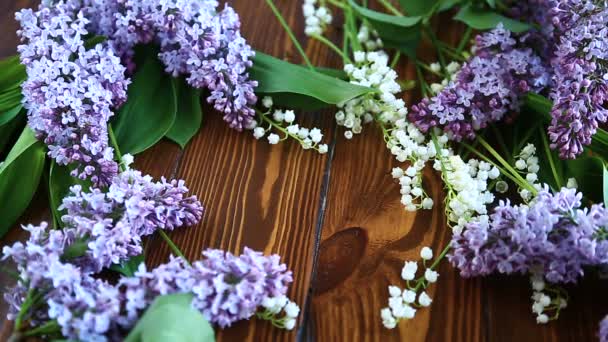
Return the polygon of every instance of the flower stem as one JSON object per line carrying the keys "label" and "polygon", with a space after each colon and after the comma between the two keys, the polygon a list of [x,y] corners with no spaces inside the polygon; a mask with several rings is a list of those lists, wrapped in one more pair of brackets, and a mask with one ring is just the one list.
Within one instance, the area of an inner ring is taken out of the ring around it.
{"label": "flower stem", "polygon": [[516,178],[521,182],[520,184],[530,191],[530,192],[535,195],[539,192],[527,182],[512,166],[501,157],[499,153],[492,148],[481,136],[478,136],[478,140],[483,147],[497,160],[503,165],[506,170],[507,170]]}
{"label": "flower stem", "polygon": [[394,56],[390,65],[391,69],[394,69],[395,67],[398,63],[401,57],[401,52],[399,51],[397,51]]}
{"label": "flower stem", "polygon": [[23,333],[23,336],[30,337],[44,335],[46,335],[59,332],[61,331],[61,327],[60,326],[56,320],[52,320],[45,323],[33,329]]}
{"label": "flower stem", "polygon": [[380,4],[384,6],[388,11],[397,16],[403,16],[403,13],[402,13],[396,8],[387,0],[377,0],[381,3]]}
{"label": "flower stem", "polygon": [[30,308],[32,304],[35,290],[36,289],[30,288],[27,293],[24,301],[21,306],[19,311],[15,319],[14,326],[14,331],[17,332],[21,329],[22,323],[25,316],[27,312]]}
{"label": "flower stem", "polygon": [[121,161],[123,155],[122,154],[119,146],[114,132],[111,124],[108,124],[108,133],[110,140],[111,143],[114,149],[116,158],[118,163],[119,163],[119,167],[121,171],[125,171],[126,170],[124,166]]}
{"label": "flower stem", "polygon": [[469,26],[467,26],[466,30],[456,49],[456,52],[460,54],[463,51],[470,39],[470,37],[473,31],[471,27]]}
{"label": "flower stem", "polygon": [[166,233],[164,230],[160,229],[158,231],[159,235],[163,238],[173,252],[174,253],[178,256],[182,258],[189,264],[188,260],[186,258],[182,252],[179,248],[170,238]]}
{"label": "flower stem", "polygon": [[335,0],[327,0],[327,2],[334,6],[339,8],[341,9],[345,9],[346,7],[347,6],[343,3],[339,1]]}
{"label": "flower stem", "polygon": [[540,135],[542,138],[544,148],[547,158],[549,162],[552,173],[556,183],[557,188],[561,190],[562,186],[561,178],[559,177],[555,162],[552,152],[550,149],[546,135],[542,127],[539,126]]}
{"label": "flower stem", "polygon": [[320,35],[315,34],[311,36],[312,38],[317,40],[326,45],[333,50],[339,55],[343,58],[342,59],[348,63],[351,63],[350,58],[346,55],[343,52],[343,51],[339,48],[332,42],[326,38]]}
{"label": "flower stem", "polygon": [[315,71],[315,69],[302,47],[295,36],[293,32],[281,14],[278,10],[273,1],[274,0],[266,0],[266,2],[273,12],[275,16],[278,20],[288,35],[303,59],[305,63],[310,70]]}
{"label": "flower stem", "polygon": [[446,73],[446,62],[442,47],[440,44],[439,40],[430,26],[426,25],[428,26],[424,26],[424,30],[423,31],[427,34],[435,48],[436,48],[438,59],[444,73]]}
{"label": "flower stem", "polygon": [[460,142],[461,146],[462,146],[479,157],[480,158],[498,168],[501,174],[502,174],[521,187],[526,187],[527,182],[524,183],[526,184],[522,184],[520,180],[516,178],[509,172],[493,161],[489,158],[478,151],[472,146],[469,145],[463,142]]}

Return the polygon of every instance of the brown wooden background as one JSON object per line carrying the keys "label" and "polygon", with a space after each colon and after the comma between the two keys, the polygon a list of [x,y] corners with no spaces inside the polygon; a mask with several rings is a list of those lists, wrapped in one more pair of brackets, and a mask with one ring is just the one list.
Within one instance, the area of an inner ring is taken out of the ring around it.
{"label": "brown wooden background", "polygon": [[[414,214],[405,212],[400,203],[399,186],[391,179],[390,170],[396,164],[383,143],[381,135],[373,126],[366,127],[363,134],[350,141],[343,138],[342,131],[336,129],[331,111],[309,115],[303,122],[322,128],[330,145],[330,154],[323,156],[302,150],[297,144],[290,142],[274,146],[254,140],[250,134],[240,134],[228,128],[219,115],[205,105],[204,127],[184,151],[166,140],[136,158],[137,167],[152,175],[183,178],[206,207],[205,217],[198,226],[179,230],[171,236],[191,260],[198,258],[202,250],[209,247],[222,248],[238,253],[246,246],[269,253],[279,253],[296,275],[289,295],[303,307],[300,323],[293,332],[280,331],[261,321],[241,322],[217,334],[220,341],[576,341],[594,341],[599,320],[608,312],[608,299],[601,291],[606,284],[596,280],[589,280],[570,291],[571,303],[558,321],[545,326],[538,326],[531,311],[530,290],[526,278],[497,278],[465,280],[446,262],[441,265],[439,282],[430,291],[434,301],[430,309],[421,310],[413,321],[401,323],[395,331],[382,328],[379,312],[387,303],[387,285],[399,282],[400,270],[405,259],[416,259],[422,245],[431,245],[437,252],[450,240],[441,207]],[[241,15],[244,35],[256,49],[297,63],[301,62],[291,42],[262,0],[235,0],[230,2]],[[325,47],[305,41],[300,0],[276,0],[277,5],[305,46],[306,51],[316,65],[339,67],[340,59]],[[0,4],[0,57],[13,54],[17,43],[13,13],[20,8],[33,6],[38,1],[2,0]],[[49,218],[43,189],[21,222],[36,222]],[[170,251],[158,238],[150,242],[148,259],[150,265],[166,261]],[[461,28],[446,19],[436,22],[440,36],[447,40],[458,39]],[[442,192],[439,177],[429,172],[424,179],[436,203],[442,203]],[[400,70],[401,77],[414,78],[413,67],[404,61]],[[15,228],[0,244],[4,245],[23,237]],[[0,340],[5,340],[10,333],[10,322],[3,322]],[[337,24],[331,35],[337,39],[340,33]],[[0,314],[4,320],[6,305],[2,302]],[[433,55],[429,48],[423,52]]]}

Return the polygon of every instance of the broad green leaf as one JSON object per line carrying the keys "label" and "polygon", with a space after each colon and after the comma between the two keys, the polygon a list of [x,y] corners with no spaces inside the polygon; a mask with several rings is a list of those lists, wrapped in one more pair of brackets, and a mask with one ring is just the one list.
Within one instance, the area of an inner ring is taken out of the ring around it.
{"label": "broad green leaf", "polygon": [[119,264],[115,264],[110,266],[110,270],[118,272],[127,277],[133,277],[139,266],[141,264],[145,262],[143,254],[141,254],[130,258],[126,260]]}
{"label": "broad green leaf", "polygon": [[396,30],[399,28],[410,28],[418,24],[421,20],[421,16],[397,16],[375,11],[364,7],[359,5],[353,0],[349,0],[350,5],[358,15],[367,19],[375,23],[386,25]]}
{"label": "broad green leaf", "polygon": [[468,5],[461,8],[461,9],[454,18],[455,19],[463,22],[472,28],[480,30],[486,30],[495,28],[500,23],[502,23],[506,29],[518,33],[526,31],[530,29],[531,25],[512,19],[508,18],[496,12],[485,10],[474,9],[474,8]]}
{"label": "broad green leaf", "polygon": [[418,0],[400,0],[401,7],[408,15],[413,16],[425,16],[436,6],[438,2],[444,2],[441,0],[424,0],[426,1]]}
{"label": "broad green leaf", "polygon": [[452,8],[461,2],[463,0],[441,0],[440,11],[444,11],[448,10]]}
{"label": "broad green leaf", "polygon": [[486,3],[492,8],[496,8],[496,0],[486,0]]}
{"label": "broad green leaf", "polygon": [[19,114],[23,107],[24,106],[20,104],[15,107],[7,111],[3,112],[0,113],[0,126],[1,126],[11,121]]}
{"label": "broad green leaf", "polygon": [[22,104],[22,98],[23,98],[20,87],[16,87],[0,94],[0,113],[8,111]]}
{"label": "broad green leaf", "polygon": [[213,329],[200,312],[193,308],[191,304],[193,298],[192,294],[173,294],[158,297],[146,311],[137,324],[126,338],[124,342],[164,342],[169,341],[192,342],[210,342],[215,341],[214,333]]}
{"label": "broad green leaf", "polygon": [[63,198],[69,194],[70,187],[74,185],[81,185],[83,189],[87,189],[92,185],[90,181],[84,180],[71,176],[71,171],[70,167],[63,165],[59,165],[53,160],[51,163],[49,170],[49,203],[54,216],[59,220],[59,224],[61,225],[61,217],[64,215],[58,209],[62,202]]}
{"label": "broad green leaf", "polygon": [[259,82],[256,92],[260,97],[267,95],[272,96],[275,104],[288,108],[309,109],[317,109],[344,102],[374,91],[370,88],[355,85],[323,73],[312,71],[304,67],[286,62],[265,54],[257,52],[255,57],[253,66],[250,72],[251,78]]}
{"label": "broad green leaf", "polygon": [[175,120],[166,135],[166,137],[176,142],[183,149],[192,138],[199,130],[201,126],[202,118],[201,98],[200,97],[201,91],[190,86],[182,79],[174,78],[172,81],[176,90],[177,98],[177,111]]}
{"label": "broad green leaf", "polygon": [[411,57],[415,57],[421,34],[420,29],[421,16],[395,16],[371,10],[361,6],[352,0],[349,0],[350,5],[358,16],[367,20],[378,33],[386,47],[398,49]]}
{"label": "broad green leaf", "polygon": [[128,100],[120,109],[113,125],[115,134],[122,153],[138,154],[144,151],[155,144],[166,135],[175,120],[177,108],[175,89],[172,81],[166,74],[162,65],[155,54],[149,54],[138,71],[134,75],[132,84],[128,88]]}
{"label": "broad green leaf", "polygon": [[603,202],[605,206],[608,206],[608,168],[607,170],[606,165],[604,162],[603,167]]}
{"label": "broad green leaf", "polygon": [[0,93],[2,93],[9,89],[15,88],[15,87],[20,85],[26,78],[25,66],[20,63],[19,56],[15,55],[2,60],[0,60]]}
{"label": "broad green leaf", "polygon": [[0,203],[3,203],[0,207],[0,237],[2,237],[21,215],[26,209],[34,195],[38,187],[45,160],[45,148],[43,143],[36,140],[33,132],[27,126],[18,140],[9,153],[6,159],[0,167]]}
{"label": "broad green leaf", "polygon": [[331,77],[337,78],[343,80],[347,80],[348,76],[345,71],[338,69],[323,67],[315,67],[315,70],[320,73],[324,74]]}

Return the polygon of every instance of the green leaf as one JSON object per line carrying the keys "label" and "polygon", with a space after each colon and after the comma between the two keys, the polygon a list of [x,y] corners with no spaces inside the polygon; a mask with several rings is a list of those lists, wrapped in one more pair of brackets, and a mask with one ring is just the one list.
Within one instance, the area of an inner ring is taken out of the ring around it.
{"label": "green leaf", "polygon": [[606,207],[608,204],[608,168],[607,170],[606,165],[604,162],[603,167],[603,202]]}
{"label": "green leaf", "polygon": [[0,167],[0,203],[3,203],[0,207],[0,237],[2,237],[21,215],[26,209],[34,195],[38,187],[45,160],[45,148],[43,143],[36,140],[33,132],[27,126],[17,141]]}
{"label": "green leaf", "polygon": [[386,25],[391,28],[397,30],[400,28],[409,28],[414,26],[418,24],[421,20],[421,16],[397,16],[375,11],[364,7],[359,5],[353,0],[349,0],[349,4],[358,15],[367,19],[375,23]]}
{"label": "green leaf", "polygon": [[441,0],[427,0],[423,1],[419,0],[400,0],[400,5],[403,10],[409,15],[414,16],[424,16],[430,13],[431,10],[436,6],[438,2],[444,2]]}
{"label": "green leaf", "polygon": [[128,100],[120,109],[113,125],[117,140],[122,153],[138,154],[144,151],[152,146],[165,136],[172,126],[176,116],[177,107],[175,89],[172,81],[166,74],[162,65],[155,54],[149,54],[140,69],[134,75],[132,84],[128,88]]}
{"label": "green leaf", "polygon": [[145,262],[143,254],[139,254],[141,255],[134,256],[124,261],[119,264],[115,264],[110,266],[110,270],[118,272],[127,277],[133,277],[139,266],[141,264]]}
{"label": "green leaf", "polygon": [[77,185],[81,185],[83,189],[87,189],[92,185],[90,181],[84,180],[71,176],[71,169],[67,166],[63,165],[59,165],[53,160],[51,163],[49,170],[49,203],[54,216],[60,222],[58,222],[61,226],[61,222],[60,218],[65,214],[61,212],[58,209],[62,202],[63,198],[69,194],[70,187]]}
{"label": "green leaf", "polygon": [[0,112],[5,112],[13,109],[13,108],[22,104],[22,98],[23,98],[20,87],[17,87],[6,91],[0,94]]}
{"label": "green leaf", "polygon": [[417,48],[420,41],[421,34],[420,29],[421,16],[395,16],[371,10],[359,5],[354,0],[349,0],[350,5],[358,16],[368,21],[378,33],[387,47],[397,49],[405,53],[411,57],[415,57]]}
{"label": "green leaf", "polygon": [[444,0],[440,1],[442,2],[440,6],[440,11],[445,11],[450,9],[461,2],[461,0]]}
{"label": "green leaf", "polygon": [[505,28],[516,33],[524,32],[530,29],[530,25],[519,21],[508,18],[498,13],[492,11],[476,9],[468,5],[462,8],[453,19],[463,22],[474,29],[483,30],[494,29],[499,23],[503,24]]}
{"label": "green leaf", "polygon": [[15,87],[20,85],[26,78],[26,74],[25,67],[20,63],[19,56],[15,55],[2,60],[0,60],[0,93],[2,93],[9,89],[15,88]]}
{"label": "green leaf", "polygon": [[68,246],[69,247],[65,248],[61,258],[64,261],[69,261],[81,257],[85,255],[89,249],[87,239],[79,238]]}
{"label": "green leaf", "polygon": [[164,342],[169,341],[192,342],[210,342],[215,341],[214,332],[211,326],[205,319],[202,314],[191,306],[192,298],[192,294],[173,294],[158,297],[146,311],[137,324],[126,338],[124,342]]}
{"label": "green leaf", "polygon": [[13,120],[21,111],[24,105],[20,104],[5,112],[0,113],[0,126],[1,126]]}
{"label": "green leaf", "polygon": [[201,126],[202,118],[201,98],[200,97],[201,91],[190,86],[182,79],[178,79],[174,78],[173,80],[177,95],[177,111],[175,120],[166,135],[170,139],[176,142],[183,149],[192,138],[199,130]]}
{"label": "green leaf", "polygon": [[486,2],[490,7],[494,9],[495,7],[496,9],[496,0],[486,0]]}
{"label": "green leaf", "polygon": [[87,50],[95,47],[96,45],[104,42],[107,41],[107,36],[97,35],[90,38],[89,38],[84,42],[84,46]]}
{"label": "green leaf", "polygon": [[304,109],[318,109],[344,102],[374,91],[370,88],[355,85],[323,73],[312,71],[304,67],[286,62],[265,54],[257,52],[254,60],[254,64],[250,72],[251,78],[259,82],[256,92],[260,97],[268,95],[273,97],[274,103],[282,107]]}

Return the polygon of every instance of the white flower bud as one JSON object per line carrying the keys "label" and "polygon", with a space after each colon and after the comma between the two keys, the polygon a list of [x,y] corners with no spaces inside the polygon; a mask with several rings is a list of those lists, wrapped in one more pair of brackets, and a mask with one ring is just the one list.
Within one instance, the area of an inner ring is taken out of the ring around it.
{"label": "white flower bud", "polygon": [[431,248],[427,247],[423,247],[421,250],[420,255],[423,260],[431,260],[433,257],[433,252]]}

